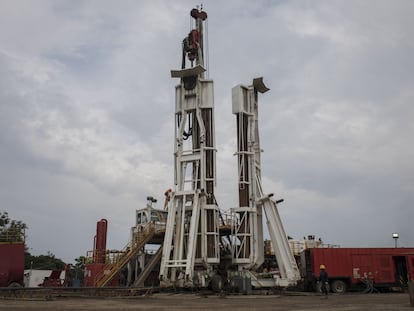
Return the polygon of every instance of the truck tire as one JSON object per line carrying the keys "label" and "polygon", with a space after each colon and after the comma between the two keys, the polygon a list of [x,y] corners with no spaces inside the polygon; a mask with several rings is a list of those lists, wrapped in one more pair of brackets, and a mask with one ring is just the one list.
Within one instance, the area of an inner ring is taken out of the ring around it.
{"label": "truck tire", "polygon": [[347,288],[347,286],[345,282],[341,280],[336,280],[332,282],[331,288],[334,293],[342,294],[346,292]]}
{"label": "truck tire", "polygon": [[23,286],[19,283],[17,282],[13,282],[9,284],[8,287],[11,288],[20,288]]}

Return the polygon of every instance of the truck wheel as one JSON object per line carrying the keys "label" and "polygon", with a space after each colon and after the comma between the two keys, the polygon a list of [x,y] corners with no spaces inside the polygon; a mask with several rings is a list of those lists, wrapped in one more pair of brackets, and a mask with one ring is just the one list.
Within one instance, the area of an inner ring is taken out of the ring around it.
{"label": "truck wheel", "polygon": [[347,286],[345,282],[341,280],[335,280],[332,284],[331,288],[334,293],[342,294],[346,292],[347,288]]}
{"label": "truck wheel", "polygon": [[11,288],[20,288],[23,286],[19,283],[17,282],[13,282],[9,284],[8,287]]}

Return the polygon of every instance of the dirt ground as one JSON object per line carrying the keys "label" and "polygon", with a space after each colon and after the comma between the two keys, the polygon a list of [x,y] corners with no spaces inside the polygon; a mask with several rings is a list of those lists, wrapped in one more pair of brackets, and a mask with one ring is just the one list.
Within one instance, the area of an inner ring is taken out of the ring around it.
{"label": "dirt ground", "polygon": [[404,293],[330,295],[327,300],[317,295],[301,296],[267,295],[235,295],[222,297],[215,295],[177,294],[167,294],[163,293],[130,298],[54,298],[50,300],[24,299],[25,300],[5,299],[0,299],[0,310],[32,311],[55,310],[166,310],[172,311],[177,310],[257,310],[263,311],[268,310],[339,310],[343,311],[360,310],[414,310],[410,304],[408,294]]}

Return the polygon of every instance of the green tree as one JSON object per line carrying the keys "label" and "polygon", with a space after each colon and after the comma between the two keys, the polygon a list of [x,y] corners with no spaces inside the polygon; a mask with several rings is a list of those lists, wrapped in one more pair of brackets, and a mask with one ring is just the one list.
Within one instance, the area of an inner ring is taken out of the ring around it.
{"label": "green tree", "polygon": [[7,243],[16,243],[25,241],[25,229],[27,229],[26,224],[21,221],[11,220],[7,212],[0,211],[0,242]]}
{"label": "green tree", "polygon": [[84,273],[85,267],[86,258],[85,256],[81,256],[75,259],[75,263],[70,271],[70,277],[74,279],[79,279],[77,280],[83,281],[84,277]]}
{"label": "green tree", "polygon": [[25,261],[25,269],[51,270],[63,270],[65,267],[65,263],[60,259],[55,257],[55,255],[50,252],[47,253],[47,255],[43,255],[35,256],[32,255],[28,252],[26,252]]}

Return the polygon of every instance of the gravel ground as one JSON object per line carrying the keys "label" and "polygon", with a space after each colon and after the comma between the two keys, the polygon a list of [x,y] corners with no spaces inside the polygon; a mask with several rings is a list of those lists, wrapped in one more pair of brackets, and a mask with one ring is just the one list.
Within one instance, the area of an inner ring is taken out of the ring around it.
{"label": "gravel ground", "polygon": [[201,296],[194,294],[163,294],[125,298],[54,298],[50,300],[26,299],[0,299],[0,310],[42,311],[47,310],[165,310],[173,311],[178,310],[258,310],[262,311],[267,310],[339,310],[343,311],[358,310],[414,310],[410,305],[408,293],[373,294],[362,294],[330,295],[328,299],[324,299],[320,296],[314,295],[305,296],[253,295],[235,295],[222,297],[214,295]]}

